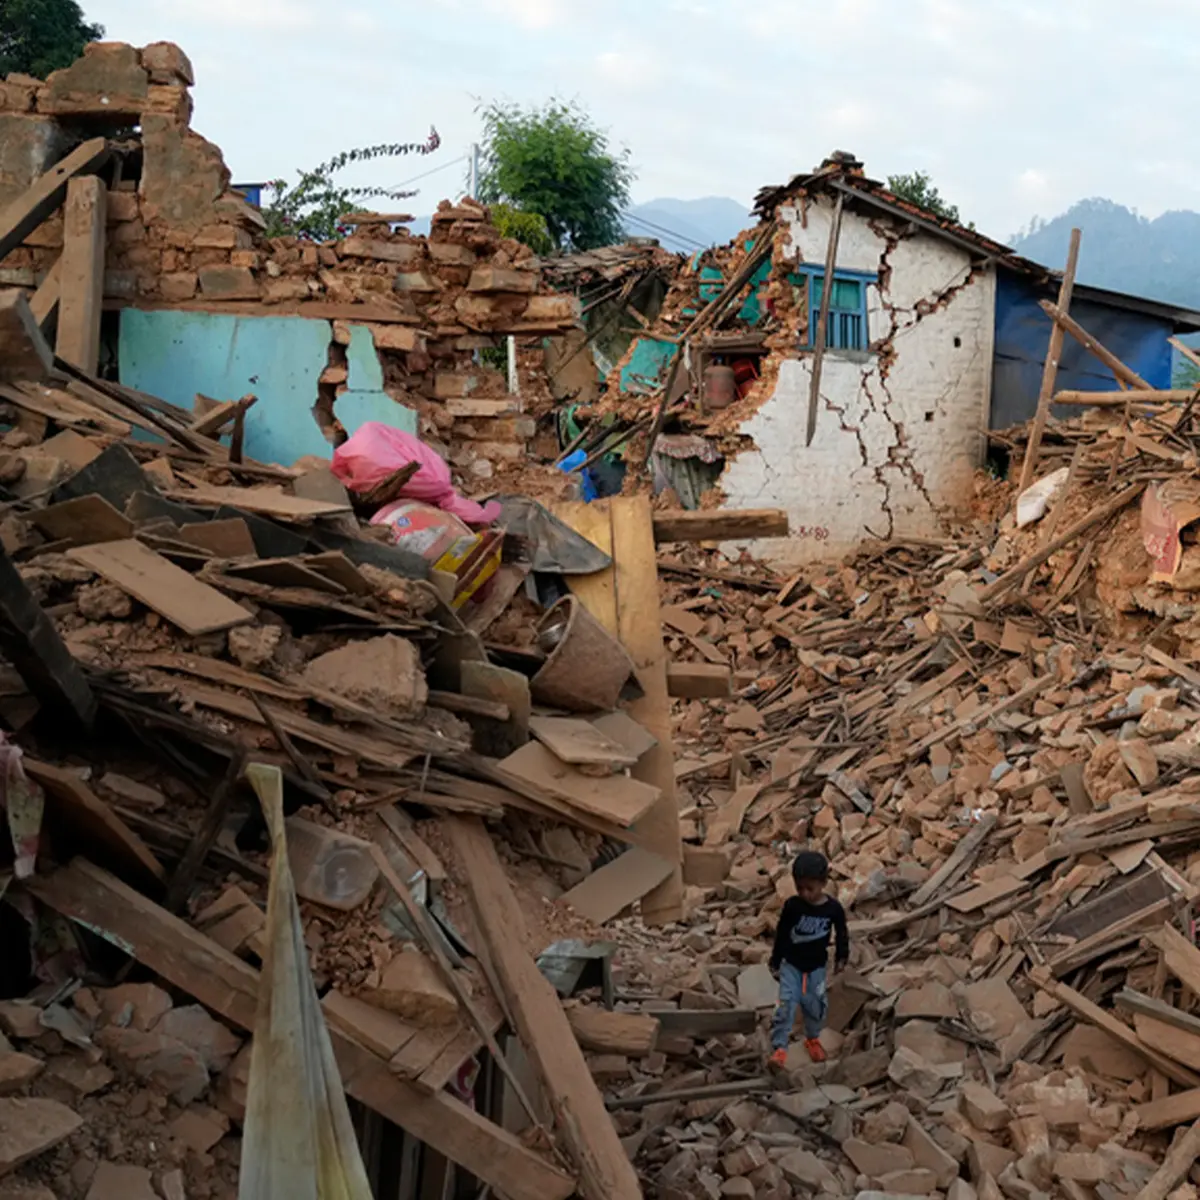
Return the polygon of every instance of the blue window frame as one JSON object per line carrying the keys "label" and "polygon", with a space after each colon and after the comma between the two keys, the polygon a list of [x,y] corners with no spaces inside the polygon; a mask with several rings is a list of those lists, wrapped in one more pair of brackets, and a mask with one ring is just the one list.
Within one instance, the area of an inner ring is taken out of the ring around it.
{"label": "blue window frame", "polygon": [[[866,351],[870,341],[867,317],[867,297],[868,285],[878,279],[876,275],[863,272],[836,270],[834,274],[826,336],[826,344],[828,349]],[[824,269],[819,266],[802,266],[791,276],[793,284],[806,287],[809,311],[808,330],[802,348],[813,348],[818,323],[824,283]]]}

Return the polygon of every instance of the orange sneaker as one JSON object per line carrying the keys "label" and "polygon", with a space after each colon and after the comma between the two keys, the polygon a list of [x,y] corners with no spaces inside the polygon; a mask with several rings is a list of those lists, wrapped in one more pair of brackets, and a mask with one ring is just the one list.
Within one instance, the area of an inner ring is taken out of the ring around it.
{"label": "orange sneaker", "polygon": [[786,1067],[788,1051],[784,1048],[778,1048],[773,1051],[769,1058],[769,1065],[781,1068]]}
{"label": "orange sneaker", "polygon": [[810,1038],[805,1040],[805,1046],[810,1058],[813,1063],[824,1063],[827,1059],[827,1055],[819,1039],[817,1038]]}

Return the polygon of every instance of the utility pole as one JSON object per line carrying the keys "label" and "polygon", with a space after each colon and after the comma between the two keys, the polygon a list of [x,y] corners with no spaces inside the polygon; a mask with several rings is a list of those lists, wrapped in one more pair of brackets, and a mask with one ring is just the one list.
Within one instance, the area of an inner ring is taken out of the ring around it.
{"label": "utility pole", "polygon": [[467,193],[470,198],[476,199],[479,183],[479,171],[480,149],[478,143],[472,143],[469,152],[469,163]]}

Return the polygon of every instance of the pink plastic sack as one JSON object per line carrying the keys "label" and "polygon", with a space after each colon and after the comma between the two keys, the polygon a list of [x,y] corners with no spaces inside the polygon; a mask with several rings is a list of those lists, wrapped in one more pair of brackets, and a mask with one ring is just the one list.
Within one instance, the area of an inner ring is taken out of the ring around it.
{"label": "pink plastic sack", "polygon": [[501,506],[493,500],[482,506],[459,495],[453,488],[449,466],[438,454],[413,435],[380,422],[366,422],[344,443],[334,451],[331,469],[340,482],[352,491],[361,492],[376,486],[405,464],[415,461],[420,463],[419,471],[402,488],[400,496],[432,504],[470,524],[488,525],[500,516]]}

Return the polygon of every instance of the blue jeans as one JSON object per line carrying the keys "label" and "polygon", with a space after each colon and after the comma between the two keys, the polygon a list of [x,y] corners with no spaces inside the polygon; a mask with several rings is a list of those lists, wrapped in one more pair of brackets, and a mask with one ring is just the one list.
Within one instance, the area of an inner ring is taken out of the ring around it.
{"label": "blue jeans", "polygon": [[779,1002],[772,1021],[771,1042],[774,1049],[786,1049],[795,1020],[797,1007],[802,1011],[806,1038],[818,1038],[824,1026],[828,1005],[826,983],[826,970],[822,968],[804,974],[786,961],[781,964],[779,976]]}

